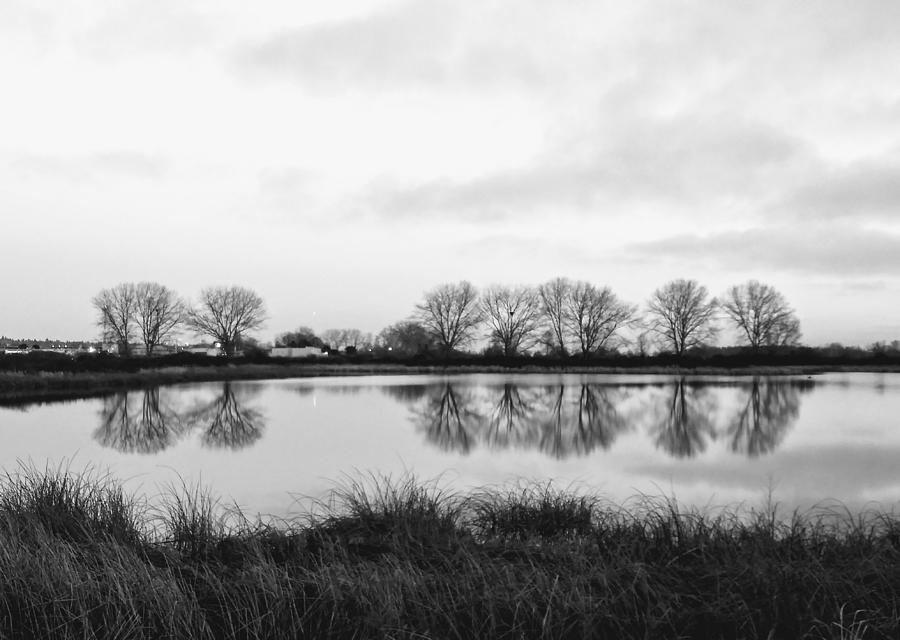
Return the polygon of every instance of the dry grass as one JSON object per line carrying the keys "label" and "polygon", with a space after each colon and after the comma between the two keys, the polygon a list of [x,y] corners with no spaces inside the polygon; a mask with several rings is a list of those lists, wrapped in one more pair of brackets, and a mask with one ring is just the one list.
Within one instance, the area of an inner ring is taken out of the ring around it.
{"label": "dry grass", "polygon": [[643,498],[617,507],[592,496],[543,484],[492,488],[461,496],[411,477],[359,476],[347,479],[301,522],[255,522],[227,509],[200,487],[174,487],[160,508],[150,509],[102,475],[59,469],[22,469],[4,478],[0,498],[0,638],[575,638],[896,638],[900,629],[900,520],[891,513],[851,514],[830,509],[780,516],[774,507],[706,512],[684,509],[672,500]]}

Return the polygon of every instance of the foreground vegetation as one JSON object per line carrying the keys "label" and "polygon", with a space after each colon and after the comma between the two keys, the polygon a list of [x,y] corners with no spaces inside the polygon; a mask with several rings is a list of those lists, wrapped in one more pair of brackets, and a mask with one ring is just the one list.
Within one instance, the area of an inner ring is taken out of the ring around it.
{"label": "foreground vegetation", "polygon": [[411,478],[349,481],[302,519],[288,522],[254,521],[222,509],[210,495],[193,487],[173,490],[155,507],[124,492],[113,480],[89,473],[23,469],[0,482],[0,638],[110,638],[572,638],[894,638],[900,630],[900,518],[883,512],[852,516],[825,509],[782,517],[775,507],[705,513],[683,509],[673,501],[640,499],[622,507],[547,485],[516,486],[459,496]]}

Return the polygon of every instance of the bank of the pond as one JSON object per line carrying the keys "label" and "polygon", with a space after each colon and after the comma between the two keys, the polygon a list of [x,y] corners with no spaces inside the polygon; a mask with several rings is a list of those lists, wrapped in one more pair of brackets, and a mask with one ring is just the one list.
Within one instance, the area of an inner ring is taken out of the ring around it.
{"label": "bank of the pond", "polygon": [[621,507],[542,485],[487,490],[462,497],[410,478],[347,484],[301,522],[254,522],[221,510],[209,495],[191,488],[176,490],[155,508],[128,495],[109,479],[57,471],[22,470],[0,482],[0,638],[589,638],[836,638],[895,637],[900,629],[900,521],[895,514],[844,515],[826,510],[794,515],[774,511],[686,512],[672,502],[643,499]]}
{"label": "bank of the pond", "polygon": [[389,363],[354,364],[350,363],[327,364],[313,363],[241,363],[203,366],[170,366],[133,370],[49,371],[0,371],[0,404],[40,400],[47,401],[96,396],[118,391],[189,382],[278,379],[308,377],[366,376],[375,375],[510,373],[522,374],[537,373],[641,374],[745,376],[750,375],[811,375],[832,372],[900,372],[900,366],[893,365],[779,366],[749,366],[741,368],[656,366],[633,367],[573,366],[510,366],[469,364],[461,365],[409,365]]}

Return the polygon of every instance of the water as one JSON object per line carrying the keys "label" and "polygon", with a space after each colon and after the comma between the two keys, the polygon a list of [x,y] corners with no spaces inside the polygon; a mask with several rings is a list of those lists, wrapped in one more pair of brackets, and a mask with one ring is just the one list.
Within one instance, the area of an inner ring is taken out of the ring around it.
{"label": "water", "polygon": [[175,385],[75,401],[0,408],[0,466],[10,471],[23,462],[107,470],[131,489],[153,496],[168,484],[200,482],[248,512],[288,515],[306,508],[305,498],[323,496],[342,475],[368,471],[397,475],[410,471],[458,489],[505,483],[517,479],[553,480],[622,501],[637,494],[668,495],[689,506],[760,505],[770,494],[788,510],[836,499],[853,510],[875,503],[890,510],[900,498],[900,374],[854,373],[772,378],[672,376],[550,375],[381,376]]}

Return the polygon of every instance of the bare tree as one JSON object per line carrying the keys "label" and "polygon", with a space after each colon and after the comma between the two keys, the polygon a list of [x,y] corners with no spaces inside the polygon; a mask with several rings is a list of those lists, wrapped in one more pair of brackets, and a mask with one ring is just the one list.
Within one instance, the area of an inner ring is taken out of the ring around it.
{"label": "bare tree", "polygon": [[639,357],[643,358],[648,356],[654,348],[657,338],[655,333],[652,329],[647,327],[643,322],[639,322],[636,328],[636,335],[634,340],[635,352]]}
{"label": "bare tree", "polygon": [[136,319],[147,356],[152,355],[153,349],[177,329],[184,319],[185,312],[184,304],[177,294],[161,284],[150,282],[141,282],[134,286]]}
{"label": "bare tree", "polygon": [[228,356],[233,355],[243,335],[262,326],[266,319],[265,307],[262,298],[252,290],[237,286],[229,287],[211,287],[202,290],[199,303],[187,310],[186,325],[198,334],[207,336],[221,343],[222,348]]}
{"label": "bare tree", "polygon": [[365,349],[370,347],[372,343],[372,336],[352,327],[348,329],[329,329],[323,332],[322,339],[330,348],[338,350],[345,350],[349,348],[356,349]]}
{"label": "bare tree", "polygon": [[130,345],[136,326],[136,295],[135,286],[131,283],[120,283],[114,287],[102,290],[91,300],[99,315],[98,324],[102,329],[104,340],[111,340],[116,343],[120,354],[129,356],[131,352]]}
{"label": "bare tree", "polygon": [[708,300],[708,290],[694,280],[679,279],[668,283],[654,292],[648,304],[648,311],[652,328],[679,356],[688,349],[700,345],[714,337],[716,329],[713,323],[718,302],[714,299]]}
{"label": "bare tree", "polygon": [[331,349],[340,350],[344,345],[344,330],[340,329],[328,329],[323,331],[321,337],[324,343]]}
{"label": "bare tree", "polygon": [[541,309],[540,296],[534,288],[523,286],[512,288],[504,286],[493,286],[485,291],[482,295],[481,303],[482,313],[489,325],[489,338],[502,346],[505,356],[515,355],[520,349],[527,348],[534,343],[541,319]]}
{"label": "bare tree", "polygon": [[731,287],[723,297],[722,308],[738,330],[743,333],[749,345],[755,350],[763,346],[789,345],[796,344],[800,337],[799,322],[782,294],[769,285],[752,280],[744,284]]}
{"label": "bare tree", "polygon": [[793,346],[798,345],[802,335],[799,320],[795,317],[790,317],[782,320],[775,324],[770,334],[768,343],[773,346]]}
{"label": "bare tree", "polygon": [[563,355],[567,354],[566,340],[565,313],[566,302],[572,288],[572,283],[564,278],[557,278],[539,286],[542,311],[545,321],[548,326],[551,340],[551,347]]}
{"label": "bare tree", "polygon": [[466,280],[455,284],[444,284],[426,293],[423,302],[416,307],[416,318],[435,339],[441,349],[445,352],[450,352],[464,345],[471,340],[482,319],[476,288]]}
{"label": "bare tree", "polygon": [[571,286],[565,301],[564,320],[566,325],[575,337],[582,354],[587,355],[604,347],[618,330],[630,324],[634,320],[636,308],[619,300],[609,287],[599,288],[587,282],[578,282]]}

